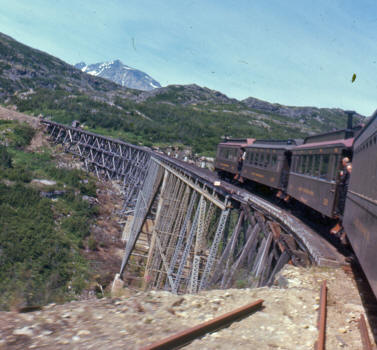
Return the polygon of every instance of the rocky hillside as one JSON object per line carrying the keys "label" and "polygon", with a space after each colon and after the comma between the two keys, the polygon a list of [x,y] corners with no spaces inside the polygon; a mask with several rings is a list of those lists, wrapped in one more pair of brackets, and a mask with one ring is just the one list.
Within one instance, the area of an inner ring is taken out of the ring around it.
{"label": "rocky hillside", "polygon": [[[100,77],[87,74],[50,55],[26,46],[0,33],[0,103],[33,115],[41,114],[63,123],[79,120],[90,130],[124,139],[136,144],[164,146],[171,145],[179,147],[190,146],[196,154],[214,155],[216,145],[223,136],[241,137],[274,138],[282,139],[291,137],[298,138],[311,134],[329,131],[338,128],[344,128],[346,124],[346,115],[341,109],[323,109],[308,107],[288,107],[261,101],[251,98],[241,101],[230,98],[220,92],[195,85],[173,85],[148,91],[142,91],[123,87]],[[362,120],[362,116],[357,116],[356,122]]]}
{"label": "rocky hillside", "polygon": [[149,91],[161,87],[161,85],[147,74],[139,70],[130,67],[124,64],[119,60],[115,60],[110,62],[102,62],[88,65],[83,62],[76,64],[75,67],[80,70],[94,76],[98,76],[112,81],[124,87],[140,90]]}
{"label": "rocky hillside", "polygon": [[[345,117],[346,115],[344,110],[337,108],[327,108],[305,107],[286,106],[276,103],[271,103],[251,97],[250,97],[242,101],[247,107],[263,112],[287,117],[298,120],[302,118],[314,118],[324,123],[330,117],[336,118],[341,116]],[[357,115],[357,117],[361,118],[361,115]]]}
{"label": "rocky hillside", "polygon": [[216,104],[225,105],[232,104],[241,106],[238,100],[230,98],[218,91],[209,89],[205,87],[201,87],[195,84],[189,85],[172,85],[151,91],[139,94],[136,99],[139,102],[147,101],[152,102],[171,103],[170,104],[186,106],[194,105],[218,105]]}

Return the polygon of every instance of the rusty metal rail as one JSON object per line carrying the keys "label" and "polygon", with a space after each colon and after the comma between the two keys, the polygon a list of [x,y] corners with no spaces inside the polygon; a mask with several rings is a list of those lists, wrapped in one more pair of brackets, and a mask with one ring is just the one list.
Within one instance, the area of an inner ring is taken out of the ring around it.
{"label": "rusty metal rail", "polygon": [[173,349],[177,347],[181,346],[189,342],[210,332],[228,325],[228,324],[246,316],[251,313],[258,310],[262,307],[263,300],[261,299],[252,303],[239,308],[225,314],[203,323],[198,325],[175,334],[169,337],[146,346],[139,350],[154,350]]}
{"label": "rusty metal rail", "polygon": [[373,348],[372,344],[370,340],[368,331],[367,326],[364,315],[362,313],[361,315],[358,324],[359,329],[363,346],[363,350],[373,350]]}
{"label": "rusty metal rail", "polygon": [[326,327],[326,320],[327,312],[326,308],[327,300],[327,291],[326,280],[322,283],[321,287],[320,296],[320,305],[318,323],[318,331],[319,329],[318,337],[315,348],[317,350],[323,350],[325,349]]}

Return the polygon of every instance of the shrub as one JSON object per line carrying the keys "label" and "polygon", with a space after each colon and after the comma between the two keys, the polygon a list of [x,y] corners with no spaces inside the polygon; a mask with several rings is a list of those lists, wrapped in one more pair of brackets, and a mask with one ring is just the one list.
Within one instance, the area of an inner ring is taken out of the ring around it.
{"label": "shrub", "polygon": [[0,168],[11,168],[12,166],[12,158],[6,147],[2,145],[0,145]]}
{"label": "shrub", "polygon": [[35,134],[35,130],[33,128],[26,124],[18,124],[14,129],[14,133],[15,137],[14,144],[17,148],[23,148],[29,145],[31,141]]}

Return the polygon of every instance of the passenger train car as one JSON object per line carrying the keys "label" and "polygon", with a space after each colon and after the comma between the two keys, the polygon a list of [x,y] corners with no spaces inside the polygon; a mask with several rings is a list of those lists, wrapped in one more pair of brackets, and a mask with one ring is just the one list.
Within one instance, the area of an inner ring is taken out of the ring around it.
{"label": "passenger train car", "polygon": [[287,194],[331,219],[336,217],[337,202],[339,191],[339,187],[338,183],[342,157],[347,157],[351,159],[352,153],[353,136],[355,131],[349,132],[345,130],[307,137],[302,145],[295,147],[292,151],[292,163],[290,168],[289,181]]}
{"label": "passenger train car", "polygon": [[[331,219],[342,217],[344,229],[375,294],[377,296],[377,178],[377,110],[365,126],[352,127],[352,112],[349,112],[349,119],[347,129],[306,137],[302,143],[298,140],[272,141],[255,140],[248,142],[219,143],[215,169],[223,175],[230,177],[261,184],[277,191],[282,191],[291,197]],[[339,185],[339,176],[342,165],[341,161],[344,156],[352,160],[353,167],[348,190],[344,213],[338,213]],[[239,155],[246,151],[243,163],[239,163]]]}
{"label": "passenger train car", "polygon": [[366,126],[356,138],[353,147],[353,167],[348,190],[343,221],[343,225],[348,238],[376,296],[377,296],[377,266],[376,262],[377,250],[377,110]]}
{"label": "passenger train car", "polygon": [[[361,125],[353,128],[349,121],[349,128],[307,137],[303,140],[276,140],[230,139],[218,145],[215,169],[221,176],[231,178],[254,182],[282,192],[329,218],[334,219],[338,217],[337,206],[339,195],[339,176],[342,158],[347,157],[352,159],[352,150],[354,138],[361,130]],[[238,163],[242,152],[246,152],[242,164]]]}
{"label": "passenger train car", "polygon": [[220,176],[228,176],[226,175],[235,176],[238,172],[239,158],[243,151],[242,149],[252,144],[256,139],[226,139],[217,146],[217,150],[215,162],[215,168]]}
{"label": "passenger train car", "polygon": [[242,178],[254,181],[278,190],[285,190],[288,182],[289,171],[291,163],[291,159],[292,149],[303,141],[290,139],[291,140],[256,140],[252,145],[245,147],[246,154],[241,173]]}

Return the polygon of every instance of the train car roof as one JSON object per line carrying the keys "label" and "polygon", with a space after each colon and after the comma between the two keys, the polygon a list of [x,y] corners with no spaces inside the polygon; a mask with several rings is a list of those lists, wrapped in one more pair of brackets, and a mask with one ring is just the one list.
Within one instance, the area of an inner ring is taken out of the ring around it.
{"label": "train car roof", "polygon": [[359,138],[363,135],[365,131],[369,129],[369,127],[377,118],[377,110],[376,110],[369,119],[367,123],[364,126],[360,132],[355,139],[355,142],[359,140]]}
{"label": "train car roof", "polygon": [[328,142],[336,140],[341,140],[355,137],[360,131],[362,127],[362,125],[357,125],[350,129],[341,129],[314,135],[307,136],[304,140],[303,144],[312,144],[316,142]]}
{"label": "train car roof", "polygon": [[295,149],[300,149],[298,150],[304,149],[319,148],[336,147],[336,146],[349,148],[353,146],[354,138],[349,138],[347,139],[339,139],[327,141],[316,142],[303,144],[299,146],[295,147]]}
{"label": "train car roof", "polygon": [[219,142],[219,146],[230,146],[245,147],[251,145],[255,142],[255,139],[253,138],[243,138],[245,139],[240,138],[236,139],[237,138],[227,138],[229,139],[224,139],[220,144]]}
{"label": "train car roof", "polygon": [[289,139],[285,140],[257,140],[251,145],[246,148],[255,148],[274,149],[281,149],[288,150],[294,148],[298,145],[301,145],[303,141],[302,139]]}

